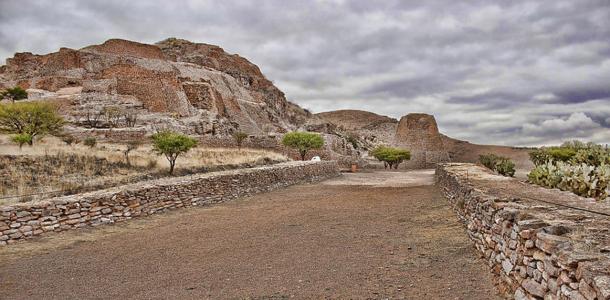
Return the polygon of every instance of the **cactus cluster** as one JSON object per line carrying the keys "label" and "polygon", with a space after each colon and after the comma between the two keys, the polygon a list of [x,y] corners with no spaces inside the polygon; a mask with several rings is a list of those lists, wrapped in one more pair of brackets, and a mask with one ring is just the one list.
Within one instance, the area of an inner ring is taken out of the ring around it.
{"label": "cactus cluster", "polygon": [[528,175],[529,182],[551,188],[558,188],[562,190],[569,191],[581,196],[602,200],[608,197],[610,181],[610,154],[607,149],[597,145],[586,145],[589,147],[583,147],[576,150],[569,160],[565,161],[552,159],[552,155],[543,161],[531,158],[536,166]]}

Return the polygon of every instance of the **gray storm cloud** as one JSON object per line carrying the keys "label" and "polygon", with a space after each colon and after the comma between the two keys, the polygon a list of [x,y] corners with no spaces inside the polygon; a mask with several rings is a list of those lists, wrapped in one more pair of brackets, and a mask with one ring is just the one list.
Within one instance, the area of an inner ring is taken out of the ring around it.
{"label": "gray storm cloud", "polygon": [[55,51],[60,47],[79,48],[111,38],[122,38],[145,42],[155,42],[171,36],[218,45],[251,60],[293,101],[316,112],[346,108],[367,110],[396,117],[411,112],[434,113],[442,131],[451,136],[479,143],[517,145],[543,145],[575,138],[610,144],[610,4],[607,0],[557,1],[363,1],[84,1],[19,1],[5,0],[0,2],[0,60],[20,51],[43,53]]}

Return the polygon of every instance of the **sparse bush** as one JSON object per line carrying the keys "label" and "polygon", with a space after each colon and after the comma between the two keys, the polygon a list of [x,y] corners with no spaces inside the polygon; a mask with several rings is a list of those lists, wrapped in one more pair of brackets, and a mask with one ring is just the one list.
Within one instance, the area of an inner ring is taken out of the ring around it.
{"label": "sparse bush", "polygon": [[391,170],[393,166],[396,170],[398,168],[399,164],[406,160],[410,160],[410,151],[402,149],[383,146],[379,146],[370,153],[376,158],[384,163],[384,168],[388,168],[388,165]]}
{"label": "sparse bush", "polygon": [[291,132],[286,134],[285,134],[282,140],[282,144],[286,146],[297,150],[301,156],[301,160],[305,160],[306,153],[313,149],[320,149],[324,144],[324,140],[321,135],[315,133],[305,132]]}
{"label": "sparse bush", "polygon": [[131,112],[126,112],[124,115],[124,119],[126,127],[135,127],[137,120],[137,115],[135,112],[129,111]]}
{"label": "sparse bush", "polygon": [[353,147],[353,148],[357,150],[359,148],[358,145],[358,141],[356,137],[352,135],[347,135],[346,139]]}
{"label": "sparse bush", "polygon": [[43,137],[48,134],[53,135],[60,135],[64,124],[63,118],[58,115],[56,107],[46,102],[21,102],[9,104],[0,105],[0,132],[22,135],[29,135],[31,139],[28,144],[32,145],[35,138]]}
{"label": "sparse bush", "polygon": [[140,147],[142,143],[141,141],[137,140],[132,140],[127,142],[126,148],[123,152],[126,162],[127,165],[131,165],[131,163],[129,157],[129,153],[134,150]]}
{"label": "sparse bush", "polygon": [[103,111],[95,111],[97,112],[92,111],[88,111],[86,114],[84,122],[83,122],[86,127],[91,128],[99,128],[101,124],[100,120],[103,114]]}
{"label": "sparse bush", "polygon": [[19,145],[19,148],[22,149],[23,145],[32,143],[32,136],[28,134],[18,134],[11,137],[11,141]]}
{"label": "sparse bush", "polygon": [[496,165],[496,171],[500,174],[504,176],[513,177],[515,173],[515,163],[508,159],[501,159]]}
{"label": "sparse bush", "polygon": [[173,174],[175,163],[177,158],[180,154],[188,152],[189,150],[197,145],[197,140],[182,134],[170,131],[163,131],[157,133],[152,136],[153,146],[153,150],[159,155],[164,155],[170,163],[170,167],[169,174]]}
{"label": "sparse bush", "polygon": [[513,177],[515,173],[515,164],[508,158],[500,156],[490,153],[491,154],[480,155],[479,160],[481,164],[491,170],[499,173],[504,176]]}
{"label": "sparse bush", "polygon": [[91,148],[95,147],[97,145],[97,141],[95,137],[88,137],[84,139],[83,144]]}
{"label": "sparse bush", "polygon": [[249,136],[246,133],[242,132],[236,132],[232,135],[238,147],[238,150],[241,150],[242,145],[243,141]]}
{"label": "sparse bush", "polygon": [[65,134],[61,136],[61,140],[67,145],[70,146],[74,144],[78,144],[79,142],[79,140],[75,137],[69,134]]}
{"label": "sparse bush", "polygon": [[0,99],[8,99],[13,101],[18,100],[27,99],[28,95],[26,91],[17,85],[16,87],[10,88],[0,93]]}
{"label": "sparse bush", "polygon": [[103,114],[105,118],[107,123],[112,127],[116,127],[118,124],[123,113],[123,112],[120,107],[112,106],[108,106],[110,107],[105,107],[103,110]]}
{"label": "sparse bush", "polygon": [[489,169],[494,170],[495,170],[496,164],[500,159],[500,157],[490,153],[490,154],[481,155],[479,156],[479,160],[481,164]]}

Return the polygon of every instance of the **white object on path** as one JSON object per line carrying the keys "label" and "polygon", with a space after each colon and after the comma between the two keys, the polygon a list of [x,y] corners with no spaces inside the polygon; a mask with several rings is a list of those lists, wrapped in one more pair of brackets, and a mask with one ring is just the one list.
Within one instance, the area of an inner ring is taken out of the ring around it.
{"label": "white object on path", "polygon": [[319,156],[315,156],[310,160],[313,161],[321,161],[321,158]]}

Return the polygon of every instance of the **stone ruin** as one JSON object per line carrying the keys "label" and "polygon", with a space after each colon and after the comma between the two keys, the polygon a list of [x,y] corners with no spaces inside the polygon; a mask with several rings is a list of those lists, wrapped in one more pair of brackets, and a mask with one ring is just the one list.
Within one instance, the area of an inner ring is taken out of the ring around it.
{"label": "stone ruin", "polygon": [[433,168],[437,163],[449,161],[449,155],[443,145],[442,139],[436,122],[434,116],[421,113],[413,113],[402,117],[396,129],[393,146],[395,147],[407,149],[411,152],[411,159],[404,163],[404,167],[412,169]]}

